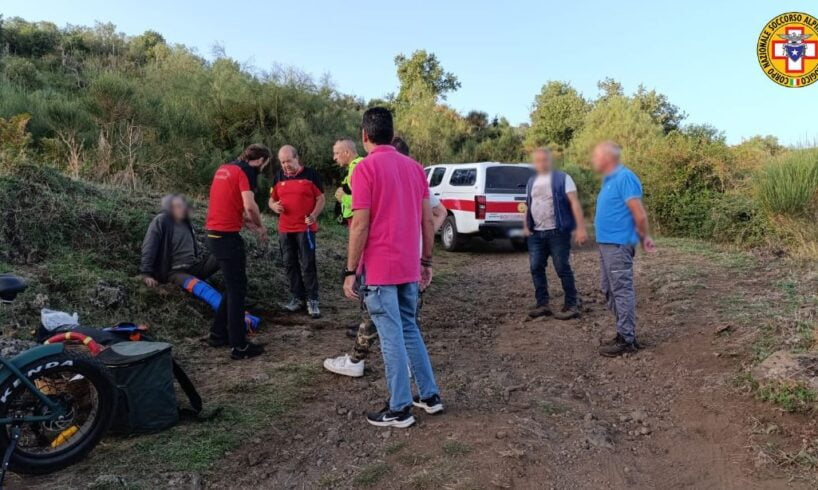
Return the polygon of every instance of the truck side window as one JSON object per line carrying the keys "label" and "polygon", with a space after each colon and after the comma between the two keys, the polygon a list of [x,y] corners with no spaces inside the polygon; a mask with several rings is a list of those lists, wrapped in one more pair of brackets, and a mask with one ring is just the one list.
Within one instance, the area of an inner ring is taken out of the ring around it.
{"label": "truck side window", "polygon": [[447,168],[436,168],[432,174],[431,179],[429,183],[429,187],[435,187],[441,184]]}
{"label": "truck side window", "polygon": [[468,168],[464,169],[457,169],[453,172],[449,182],[450,185],[455,186],[473,186],[476,182],[477,172],[477,168]]}

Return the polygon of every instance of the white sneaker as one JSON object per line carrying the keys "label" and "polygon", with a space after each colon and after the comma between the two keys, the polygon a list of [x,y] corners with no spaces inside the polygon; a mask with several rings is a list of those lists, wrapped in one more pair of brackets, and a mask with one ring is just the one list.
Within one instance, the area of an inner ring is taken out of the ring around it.
{"label": "white sneaker", "polygon": [[341,375],[353,377],[362,377],[364,374],[365,361],[354,362],[347,353],[345,355],[334,358],[328,358],[324,360],[324,367],[329,371]]}

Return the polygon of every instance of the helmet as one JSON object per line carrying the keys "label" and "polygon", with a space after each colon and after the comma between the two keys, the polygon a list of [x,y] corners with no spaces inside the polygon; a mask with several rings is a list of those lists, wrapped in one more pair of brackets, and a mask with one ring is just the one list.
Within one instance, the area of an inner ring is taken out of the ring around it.
{"label": "helmet", "polygon": [[25,290],[27,286],[24,280],[16,276],[9,274],[0,274],[0,301],[13,301],[17,295]]}

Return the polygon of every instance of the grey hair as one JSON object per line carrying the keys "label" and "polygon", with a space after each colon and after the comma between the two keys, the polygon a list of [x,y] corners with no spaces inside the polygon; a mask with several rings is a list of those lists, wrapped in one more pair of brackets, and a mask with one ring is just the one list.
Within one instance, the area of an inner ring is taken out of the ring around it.
{"label": "grey hair", "polygon": [[615,158],[617,160],[619,160],[621,156],[621,146],[615,142],[611,140],[607,140],[599,143],[596,147],[600,148],[608,154]]}
{"label": "grey hair", "polygon": [[358,153],[357,147],[355,143],[352,139],[348,138],[341,138],[336,140],[335,144],[338,144],[345,147],[349,151],[354,154]]}
{"label": "grey hair", "polygon": [[293,158],[297,159],[300,157],[299,156],[298,152],[294,146],[287,144],[288,145],[283,145],[279,150],[279,152],[286,149],[290,151],[292,154]]}
{"label": "grey hair", "polygon": [[188,205],[187,200],[183,194],[177,193],[172,193],[166,195],[162,197],[161,202],[161,209],[166,211],[170,211],[174,200],[177,199],[181,199],[184,204]]}

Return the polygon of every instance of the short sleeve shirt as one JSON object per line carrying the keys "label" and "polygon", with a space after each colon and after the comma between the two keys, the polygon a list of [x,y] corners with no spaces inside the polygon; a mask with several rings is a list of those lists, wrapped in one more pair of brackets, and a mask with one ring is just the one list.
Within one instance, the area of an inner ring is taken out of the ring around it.
{"label": "short sleeve shirt", "polygon": [[239,232],[243,226],[244,220],[244,207],[242,193],[248,191],[255,192],[257,179],[257,170],[245,162],[238,160],[219,167],[214,175],[210,190],[210,196],[205,228],[210,231],[227,232]]}
{"label": "short sleeve shirt", "polygon": [[595,219],[595,227],[596,241],[601,244],[635,245],[639,241],[633,217],[627,203],[630,199],[641,199],[643,194],[641,182],[634,172],[621,164],[610,174],[605,176],[597,199]]}
{"label": "short sleeve shirt", "polygon": [[[304,219],[314,211],[317,197],[323,194],[322,184],[319,174],[313,168],[302,167],[300,171],[292,175],[286,174],[283,170],[279,170],[274,178],[270,193],[272,199],[281,203],[284,209],[279,217],[278,228],[280,233],[295,233],[304,232],[308,229]],[[310,227],[312,231],[317,231],[317,222]]]}
{"label": "short sleeve shirt", "polygon": [[[557,228],[554,206],[552,178],[552,174],[550,173],[538,175],[535,179],[531,191],[531,214],[535,225],[534,229],[538,231],[552,230]],[[576,185],[570,175],[565,174],[565,193],[576,192]]]}
{"label": "short sleeve shirt", "polygon": [[420,250],[415,244],[419,243],[421,235],[422,203],[429,198],[429,190],[422,166],[412,159],[397,152],[392,146],[382,145],[374,148],[364,160],[358,164],[352,176],[353,210],[369,209],[370,213],[370,223],[367,241],[364,247],[361,265],[367,285],[396,285],[420,281]]}

